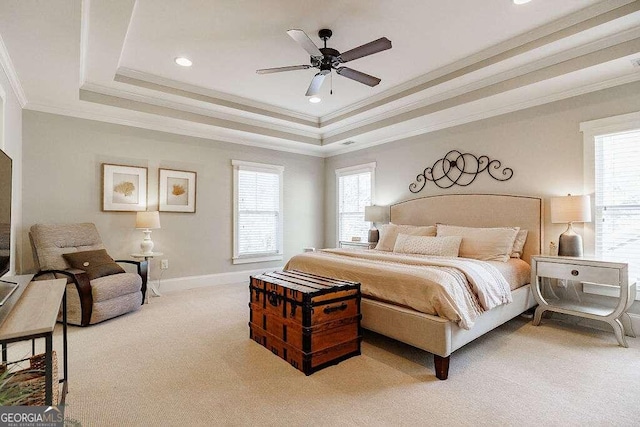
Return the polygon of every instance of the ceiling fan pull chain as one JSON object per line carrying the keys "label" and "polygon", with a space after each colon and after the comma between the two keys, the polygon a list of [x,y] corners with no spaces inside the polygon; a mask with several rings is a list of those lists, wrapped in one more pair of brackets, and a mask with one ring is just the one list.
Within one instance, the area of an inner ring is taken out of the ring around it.
{"label": "ceiling fan pull chain", "polygon": [[333,93],[333,73],[331,73],[330,82],[330,95],[334,94]]}

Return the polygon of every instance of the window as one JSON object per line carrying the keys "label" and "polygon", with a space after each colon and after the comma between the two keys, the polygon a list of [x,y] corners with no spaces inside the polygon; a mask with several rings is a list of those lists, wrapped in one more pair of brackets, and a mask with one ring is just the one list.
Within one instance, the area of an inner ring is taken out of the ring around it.
{"label": "window", "polygon": [[283,166],[278,166],[233,160],[234,178],[234,235],[233,264],[264,261],[283,260]]}
{"label": "window", "polygon": [[629,263],[629,280],[639,280],[640,276],[640,166],[640,129],[619,133],[595,136],[595,146],[594,150],[595,168],[595,255],[606,260],[617,260]]}
{"label": "window", "polygon": [[354,237],[360,237],[362,241],[367,241],[370,224],[364,221],[364,207],[373,204],[373,192],[375,169],[376,163],[371,163],[367,164],[346,168],[336,170],[337,186],[337,218],[338,240],[350,240]]}

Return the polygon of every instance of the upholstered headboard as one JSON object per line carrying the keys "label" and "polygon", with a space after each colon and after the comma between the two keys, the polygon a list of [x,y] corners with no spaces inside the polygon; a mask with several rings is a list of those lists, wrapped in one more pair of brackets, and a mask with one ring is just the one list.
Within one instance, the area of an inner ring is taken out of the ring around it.
{"label": "upholstered headboard", "polygon": [[543,204],[541,198],[524,196],[481,194],[457,194],[455,195],[446,195],[430,196],[398,203],[390,206],[390,221],[396,224],[421,225],[434,225],[438,223],[463,226],[480,227],[517,227],[528,230],[528,235],[524,249],[522,259],[529,263],[531,256],[542,253],[543,231]]}

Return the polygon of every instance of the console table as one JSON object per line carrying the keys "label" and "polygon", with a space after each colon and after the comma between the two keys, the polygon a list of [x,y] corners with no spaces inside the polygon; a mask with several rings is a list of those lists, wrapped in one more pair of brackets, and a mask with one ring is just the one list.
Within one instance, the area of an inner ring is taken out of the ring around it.
{"label": "console table", "polygon": [[[36,352],[34,339],[45,338],[45,401],[46,405],[59,404],[64,404],[68,386],[67,341],[67,317],[65,293],[66,289],[66,279],[43,280],[31,281],[31,276],[4,277],[3,280],[17,282],[24,289],[12,306],[1,308],[10,310],[0,326],[0,343],[2,347],[2,361],[7,363],[7,344],[20,341],[32,340],[32,353]],[[59,382],[63,384],[59,402],[52,402],[53,392],[53,334],[61,304],[62,302],[63,326],[63,360],[62,373]]]}

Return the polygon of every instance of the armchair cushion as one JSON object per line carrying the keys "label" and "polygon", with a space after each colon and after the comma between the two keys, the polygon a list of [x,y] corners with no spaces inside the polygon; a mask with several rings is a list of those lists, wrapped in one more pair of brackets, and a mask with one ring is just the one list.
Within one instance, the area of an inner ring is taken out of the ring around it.
{"label": "armchair cushion", "polygon": [[122,273],[120,274],[110,275],[91,280],[92,294],[94,303],[100,302],[115,298],[120,296],[134,293],[136,294],[140,294],[142,285],[142,279],[139,274],[131,273]]}
{"label": "armchair cushion", "polygon": [[125,270],[116,263],[103,248],[98,250],[84,251],[78,252],[66,253],[62,255],[72,269],[73,268],[84,270],[91,281],[98,278],[114,274],[125,273]]}

